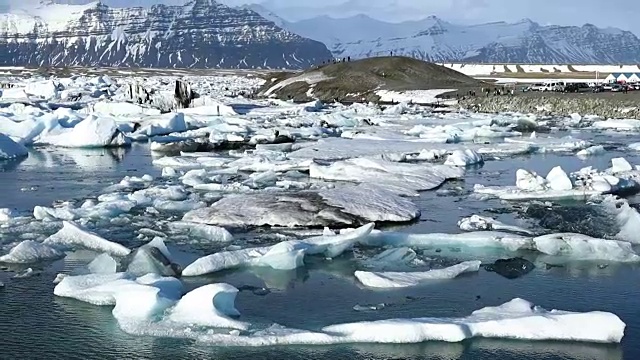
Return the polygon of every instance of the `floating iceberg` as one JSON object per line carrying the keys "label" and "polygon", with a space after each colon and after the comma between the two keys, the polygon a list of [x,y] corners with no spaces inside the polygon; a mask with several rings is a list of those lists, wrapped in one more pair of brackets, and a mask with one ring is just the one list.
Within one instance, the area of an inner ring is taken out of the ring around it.
{"label": "floating iceberg", "polygon": [[282,242],[273,246],[219,252],[198,259],[184,269],[182,273],[183,276],[198,276],[223,270],[247,266],[256,266],[269,267],[279,270],[291,270],[303,265],[302,259],[306,255],[323,254],[327,257],[337,257],[357,243],[362,241],[372,232],[374,224],[369,224],[354,230],[337,235],[327,235],[301,240],[294,240]]}
{"label": "floating iceberg", "polygon": [[561,233],[556,233],[537,237],[533,239],[537,251],[548,255],[557,256],[561,256],[577,260],[592,260],[622,262],[640,262],[640,256],[634,251],[631,243],[620,241],[595,238],[581,234]]}
{"label": "floating iceberg", "polygon": [[214,203],[209,207],[189,211],[183,217],[182,221],[221,226],[263,226],[267,225],[274,226],[299,227],[324,226],[347,226],[357,223],[359,219],[335,207],[327,205],[320,195],[310,192],[303,193],[260,193],[229,195]]}
{"label": "floating iceberg", "polygon": [[45,240],[44,244],[52,246],[67,247],[72,249],[81,248],[106,253],[117,256],[125,256],[129,254],[130,250],[122,245],[106,240],[98,235],[71,222],[67,221],[63,221],[63,228]]}
{"label": "floating iceberg", "polygon": [[200,237],[207,240],[214,242],[219,242],[224,243],[231,242],[233,238],[232,234],[224,228],[216,226],[179,221],[169,223],[169,227],[176,230],[188,232],[189,235],[194,236]]}
{"label": "floating iceberg", "polygon": [[64,257],[64,253],[53,247],[30,240],[26,240],[13,247],[8,254],[0,256],[0,262],[11,263],[32,263],[42,261],[58,259]]}
{"label": "floating iceberg", "polygon": [[218,328],[230,328],[234,329],[245,330],[249,327],[248,323],[243,322],[232,319],[228,316],[239,316],[240,314],[235,307],[235,299],[239,289],[227,284],[222,283],[206,285],[195,289],[184,295],[170,311],[167,319],[172,322],[197,326],[202,326]]}
{"label": "floating iceberg", "polygon": [[461,219],[458,223],[459,229],[466,231],[475,231],[482,230],[480,231],[490,230],[501,231],[505,231],[530,235],[534,233],[526,229],[520,227],[508,225],[489,217],[484,217],[477,215],[473,215],[470,217]]}
{"label": "floating iceberg", "polygon": [[476,152],[470,149],[464,150],[456,150],[446,158],[445,165],[463,167],[467,166],[481,164],[485,162],[482,156]]}
{"label": "floating iceberg", "polygon": [[437,269],[421,272],[376,272],[356,271],[355,276],[364,286],[375,288],[399,288],[416,286],[422,283],[435,280],[441,280],[452,279],[463,273],[472,272],[476,272],[480,269],[481,261],[468,261],[449,267],[441,269]]}
{"label": "floating iceberg", "polygon": [[638,174],[624,158],[612,159],[612,167],[602,172],[598,172],[589,167],[568,175],[559,167],[553,168],[545,178],[534,173],[521,169],[516,171],[516,186],[496,187],[488,187],[478,184],[474,185],[474,192],[485,195],[493,196],[505,200],[585,200],[595,195],[614,193],[625,191],[637,191],[640,187]]}
{"label": "floating iceberg", "polygon": [[351,181],[365,183],[371,183],[401,195],[416,195],[415,191],[431,190],[443,184],[446,180],[459,178],[464,175],[464,170],[444,165],[416,164],[400,164],[387,161],[361,158],[335,162],[329,166],[313,164],[309,167],[310,177],[329,180]]}
{"label": "floating iceberg", "polygon": [[164,276],[180,276],[181,272],[180,266],[172,262],[170,253],[161,238],[155,238],[150,242],[140,247],[131,253],[126,260],[126,271],[131,274],[139,276],[147,274],[158,274]]}
{"label": "floating iceberg", "polygon": [[91,115],[72,128],[68,129],[57,128],[56,130],[39,137],[38,143],[47,144],[61,147],[78,148],[92,148],[125,146],[130,144],[129,139],[119,130],[115,121],[111,118],[104,118]]}
{"label": "floating iceberg", "polygon": [[132,299],[138,303],[133,305],[127,310],[123,303],[119,304],[118,313],[133,316],[137,316],[136,312],[145,313],[155,304],[139,303],[149,299],[145,298],[134,300],[146,290],[151,290],[154,297],[160,297],[171,300],[175,303],[183,293],[183,285],[179,280],[171,277],[163,277],[153,274],[146,275],[138,278],[128,273],[117,273],[115,274],[93,274],[65,277],[54,287],[54,294],[58,296],[72,298],[95,305],[103,306],[108,305],[118,305],[116,301]]}
{"label": "floating iceberg", "polygon": [[500,306],[484,308],[473,312],[470,316],[463,318],[438,318],[396,319],[327,326],[322,329],[325,333],[348,338],[350,342],[387,343],[415,343],[427,341],[437,341],[458,342],[474,337],[497,338],[524,340],[553,340],[619,343],[624,335],[625,324],[614,314],[602,312],[579,313],[555,310],[548,311],[522,299],[515,299]]}

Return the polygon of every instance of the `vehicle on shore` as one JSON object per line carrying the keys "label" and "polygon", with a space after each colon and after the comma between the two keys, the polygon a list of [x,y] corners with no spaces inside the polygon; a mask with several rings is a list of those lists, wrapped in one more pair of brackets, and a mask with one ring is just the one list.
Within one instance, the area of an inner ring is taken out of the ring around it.
{"label": "vehicle on shore", "polygon": [[570,93],[591,92],[592,88],[586,83],[568,83],[564,88],[564,92]]}

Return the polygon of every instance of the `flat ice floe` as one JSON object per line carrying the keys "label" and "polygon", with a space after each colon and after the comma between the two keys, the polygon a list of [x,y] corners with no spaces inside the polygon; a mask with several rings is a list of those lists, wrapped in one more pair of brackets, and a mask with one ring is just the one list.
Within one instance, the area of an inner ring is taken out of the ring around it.
{"label": "flat ice floe", "polygon": [[438,248],[455,248],[461,251],[472,253],[476,253],[492,249],[510,252],[525,251],[535,251],[545,255],[555,256],[576,261],[602,261],[625,262],[640,262],[640,257],[629,242],[595,238],[581,234],[567,233],[560,233],[538,236],[539,237],[517,235],[509,233],[492,231],[479,231],[457,234],[432,233],[428,234],[412,234],[378,231],[374,231],[361,243],[370,246],[408,247],[425,249]]}
{"label": "flat ice floe", "polygon": [[355,158],[347,160],[335,162],[328,166],[313,164],[309,166],[310,177],[328,180],[334,180],[373,183],[390,191],[403,195],[417,195],[416,191],[422,191],[434,189],[443,184],[446,180],[461,178],[464,174],[464,170],[454,167],[443,165],[419,164],[421,165],[396,163],[388,161],[363,158]]}
{"label": "flat ice floe", "polygon": [[378,272],[356,271],[354,275],[364,286],[375,288],[400,288],[416,286],[430,281],[452,279],[463,273],[472,272],[476,272],[480,269],[481,261],[468,261],[456,265],[441,269],[433,269],[428,271],[418,272]]}
{"label": "flat ice floe", "polygon": [[186,213],[183,218],[184,221],[211,225],[240,227],[247,226],[268,226],[303,227],[325,226],[342,227],[373,221],[408,222],[420,216],[420,212],[414,203],[385,188],[368,184],[348,185],[316,191],[286,192],[278,191],[228,195],[208,207],[193,210]]}
{"label": "flat ice floe", "polygon": [[212,254],[198,259],[184,269],[182,273],[183,276],[199,276],[227,269],[250,266],[261,267],[269,267],[279,270],[291,270],[303,265],[303,260],[305,255],[323,254],[327,257],[337,257],[370,234],[373,228],[373,224],[368,224],[358,229],[338,235],[325,235],[302,240],[294,240],[282,242],[272,246],[244,249],[233,251],[225,251]]}
{"label": "flat ice floe", "polygon": [[59,231],[45,240],[44,245],[72,248],[70,249],[81,248],[99,252],[103,252],[118,256],[125,256],[129,254],[130,250],[122,245],[109,241],[71,222],[63,221],[63,228]]}
{"label": "flat ice floe", "polygon": [[32,263],[42,261],[58,259],[64,257],[64,253],[55,248],[35,241],[26,240],[13,247],[8,254],[0,256],[0,262],[11,263]]}
{"label": "flat ice floe", "polygon": [[[171,321],[171,315],[155,321],[149,321],[155,311],[149,311],[145,308],[139,308],[136,316],[127,317],[114,313],[120,326],[125,332],[141,336],[157,336],[195,339],[202,344],[221,346],[325,345],[334,344],[367,343],[409,344],[431,341],[460,342],[466,339],[481,337],[536,341],[554,340],[605,343],[619,343],[623,338],[626,325],[616,314],[596,311],[582,313],[556,310],[548,311],[525,300],[517,298],[500,306],[483,308],[466,317],[454,318],[425,317],[421,318],[393,319],[340,324],[326,326],[318,331],[311,331],[284,327],[276,324],[263,329],[253,329],[242,332],[233,331],[229,334],[212,331],[207,332],[199,326]],[[199,291],[193,303],[199,306],[190,308],[188,314],[201,310],[211,329],[213,324],[227,328],[246,328],[246,324],[224,317],[223,309],[227,309],[231,306],[218,306],[215,298],[204,301],[200,296],[212,295],[210,289]],[[235,296],[234,290],[224,297],[230,300]],[[157,309],[156,301],[145,304]],[[167,309],[170,314],[177,307]],[[143,317],[138,316],[140,312],[145,313]],[[215,308],[211,312],[212,301]]]}

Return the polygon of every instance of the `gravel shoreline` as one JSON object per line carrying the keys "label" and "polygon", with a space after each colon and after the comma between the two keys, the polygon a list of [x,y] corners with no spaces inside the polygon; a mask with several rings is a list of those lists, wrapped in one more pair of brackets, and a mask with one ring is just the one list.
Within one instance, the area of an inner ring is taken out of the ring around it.
{"label": "gravel shoreline", "polygon": [[568,116],[572,114],[589,115],[594,115],[604,118],[640,119],[640,91],[626,93],[600,93],[596,94],[590,93],[582,94],[544,93],[533,92],[529,93],[517,93],[513,95],[464,97],[460,98],[459,105],[463,108],[474,111],[488,113],[511,112],[533,113],[539,115],[545,115]]}

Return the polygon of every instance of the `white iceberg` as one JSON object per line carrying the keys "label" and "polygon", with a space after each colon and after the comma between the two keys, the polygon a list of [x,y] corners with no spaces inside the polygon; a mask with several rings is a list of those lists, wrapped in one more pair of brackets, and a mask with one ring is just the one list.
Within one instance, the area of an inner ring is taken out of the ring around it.
{"label": "white iceberg", "polygon": [[95,148],[119,146],[127,146],[130,142],[123,133],[119,130],[115,121],[111,118],[107,118],[91,115],[70,129],[56,128],[57,131],[53,131],[39,137],[37,143],[47,144],[61,147],[78,148]]}
{"label": "white iceberg", "polygon": [[42,261],[58,259],[64,257],[64,253],[53,247],[30,240],[26,240],[21,242],[10,250],[8,254],[0,256],[0,262],[9,263],[32,263]]}
{"label": "white iceberg", "polygon": [[207,285],[197,288],[184,295],[170,311],[167,320],[178,323],[199,326],[245,330],[249,327],[248,323],[235,320],[228,316],[239,316],[240,314],[235,307],[235,299],[239,289],[224,283]]}
{"label": "white iceberg", "polygon": [[227,243],[233,241],[233,235],[229,231],[222,227],[181,221],[175,221],[168,224],[170,228],[181,231],[186,231],[191,236],[201,237],[202,238],[214,242]]}
{"label": "white iceberg", "polygon": [[375,288],[400,288],[416,286],[422,283],[437,280],[453,279],[461,274],[469,272],[476,272],[480,269],[481,261],[468,261],[456,265],[441,269],[437,269],[421,272],[378,272],[356,271],[355,276],[364,286]]}
{"label": "white iceberg", "polygon": [[162,238],[156,237],[151,241],[132,252],[128,260],[126,272],[139,276],[147,274],[157,274],[165,276],[179,276],[181,271],[178,265],[172,262],[172,257]]}
{"label": "white iceberg", "polygon": [[[116,274],[89,274],[90,275],[68,276],[55,286],[54,293],[56,296],[71,298],[95,305],[105,306],[105,305],[115,305],[114,314],[121,319],[128,317],[139,317],[142,314],[148,315],[157,302],[165,303],[166,305],[170,305],[178,300],[183,293],[183,284],[177,278],[163,277],[154,274],[150,274],[137,278],[127,273],[116,273]],[[165,300],[171,301],[171,304],[166,304]],[[152,298],[145,296],[151,294]]]}
{"label": "white iceberg", "polygon": [[470,217],[464,218],[459,221],[458,225],[461,230],[468,231],[482,231],[486,230],[505,231],[530,235],[534,233],[526,229],[520,227],[508,225],[496,220],[492,218],[477,215],[473,215]]}
{"label": "white iceberg", "polygon": [[475,151],[470,149],[464,150],[456,150],[451,154],[447,158],[444,164],[446,165],[462,167],[485,163],[483,157]]}
{"label": "white iceberg", "polygon": [[348,342],[361,343],[415,343],[427,341],[438,341],[457,342],[476,337],[527,340],[553,340],[619,343],[624,335],[625,324],[614,314],[602,312],[579,313],[555,310],[548,311],[522,299],[515,299],[500,306],[484,308],[473,312],[470,316],[462,318],[434,318],[396,319],[336,325],[324,327],[321,331],[340,337],[349,338]]}
{"label": "white iceberg", "polygon": [[327,257],[337,257],[357,243],[363,241],[373,230],[374,224],[368,224],[357,229],[338,235],[327,235],[300,240],[294,240],[282,242],[273,246],[266,247],[250,248],[239,250],[218,252],[198,259],[186,267],[182,272],[182,276],[199,276],[223,270],[246,266],[258,266],[269,267],[280,270],[291,270],[303,265],[303,256],[308,255],[323,254]]}
{"label": "white iceberg", "polygon": [[104,253],[99,255],[87,265],[87,268],[91,274],[113,274],[117,272],[117,263],[108,253]]}
{"label": "white iceberg", "polygon": [[536,250],[547,255],[566,257],[572,259],[586,261],[592,260],[603,261],[626,262],[640,262],[640,256],[634,251],[631,243],[622,241],[611,240],[595,238],[581,234],[563,233],[557,233],[540,236],[533,239]]}
{"label": "white iceberg", "polygon": [[106,253],[117,256],[125,256],[129,254],[130,250],[122,245],[109,241],[88,230],[68,221],[63,221],[63,228],[45,240],[44,244],[53,246],[66,247],[73,249],[80,248]]}

